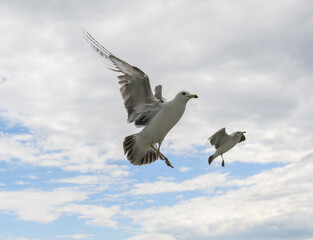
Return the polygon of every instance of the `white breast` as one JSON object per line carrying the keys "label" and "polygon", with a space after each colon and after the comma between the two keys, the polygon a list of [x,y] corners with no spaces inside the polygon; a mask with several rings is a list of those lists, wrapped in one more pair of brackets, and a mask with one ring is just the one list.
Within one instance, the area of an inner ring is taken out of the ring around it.
{"label": "white breast", "polygon": [[169,101],[163,105],[162,109],[151,121],[141,132],[142,137],[149,138],[152,144],[153,143],[161,143],[167,134],[176,124],[180,119],[184,113],[186,104],[182,102]]}
{"label": "white breast", "polygon": [[236,145],[238,141],[236,140],[238,139],[236,139],[231,136],[231,137],[218,148],[216,152],[219,154],[222,154],[228,151]]}

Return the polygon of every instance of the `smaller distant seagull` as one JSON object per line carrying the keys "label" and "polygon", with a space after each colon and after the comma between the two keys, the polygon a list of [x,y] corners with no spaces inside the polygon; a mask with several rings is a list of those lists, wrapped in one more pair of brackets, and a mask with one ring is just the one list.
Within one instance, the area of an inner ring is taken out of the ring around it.
{"label": "smaller distant seagull", "polygon": [[223,154],[228,151],[232,148],[238,143],[242,142],[246,140],[246,138],[244,135],[245,131],[238,131],[233,133],[229,135],[226,133],[225,128],[222,128],[210,137],[208,140],[210,140],[210,144],[215,147],[216,150],[214,154],[209,157],[208,161],[209,165],[214,159],[220,155],[221,155],[222,159],[222,166],[225,167],[224,158],[223,159]]}
{"label": "smaller distant seagull", "polygon": [[125,137],[123,144],[124,152],[131,164],[136,165],[142,165],[149,164],[155,161],[159,158],[164,161],[169,167],[173,167],[167,158],[161,153],[160,148],[163,141],[168,132],[173,128],[183,115],[187,102],[193,98],[199,97],[186,91],[179,92],[172,100],[168,101],[162,96],[162,85],[155,86],[155,94],[153,95],[151,88],[149,79],[147,75],[137,67],[131,65],[115,56],[94,39],[87,31],[83,29],[83,33],[86,40],[90,43],[93,48],[102,58],[107,67],[111,70],[122,73],[118,77],[121,86],[120,90],[128,116],[128,122],[134,122],[137,127],[145,127],[139,132]]}

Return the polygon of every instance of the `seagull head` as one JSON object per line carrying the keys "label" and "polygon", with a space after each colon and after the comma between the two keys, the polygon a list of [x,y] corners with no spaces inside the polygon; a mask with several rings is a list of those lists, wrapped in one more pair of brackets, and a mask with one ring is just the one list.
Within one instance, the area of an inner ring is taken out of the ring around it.
{"label": "seagull head", "polygon": [[247,132],[245,131],[237,131],[237,133],[236,131],[234,135],[239,138],[245,133]]}
{"label": "seagull head", "polygon": [[244,133],[246,133],[246,131],[236,131],[238,132],[234,132],[236,133],[234,134],[236,138],[237,138],[239,142],[241,142],[245,141],[246,137],[245,139]]}
{"label": "seagull head", "polygon": [[180,101],[187,102],[191,99],[194,98],[198,98],[198,96],[194,94],[192,94],[186,91],[182,91],[178,93],[175,98],[176,99]]}

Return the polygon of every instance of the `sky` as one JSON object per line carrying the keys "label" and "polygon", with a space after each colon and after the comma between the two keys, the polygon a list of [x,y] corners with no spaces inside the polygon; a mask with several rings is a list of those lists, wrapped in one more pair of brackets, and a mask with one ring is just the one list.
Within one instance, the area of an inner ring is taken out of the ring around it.
{"label": "sky", "polygon": [[[266,239],[275,240],[282,239],[313,240],[313,107],[313,30],[313,2],[308,0],[234,1],[150,0],[33,1],[0,1],[0,240],[100,240],[104,239],[127,240],[143,240]],[[152,88],[162,83],[164,97],[170,101],[182,89],[196,94],[200,97],[188,102],[184,116],[165,138],[161,149],[175,168],[169,168],[161,159],[147,166],[132,166],[123,154],[122,143],[125,137],[141,130],[128,122],[120,91],[116,72],[108,70],[82,36],[83,27],[113,54],[144,71],[149,77]],[[206,139],[223,126],[227,132],[246,131],[247,140],[224,154],[225,168],[221,168],[221,158],[216,158],[210,166],[207,159],[215,151]]]}

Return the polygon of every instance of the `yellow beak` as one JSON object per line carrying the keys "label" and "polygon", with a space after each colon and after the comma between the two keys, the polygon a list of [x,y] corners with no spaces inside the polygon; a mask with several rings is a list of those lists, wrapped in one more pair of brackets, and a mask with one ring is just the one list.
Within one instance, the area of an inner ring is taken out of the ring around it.
{"label": "yellow beak", "polygon": [[192,98],[198,98],[198,96],[194,94],[193,94],[188,97]]}

